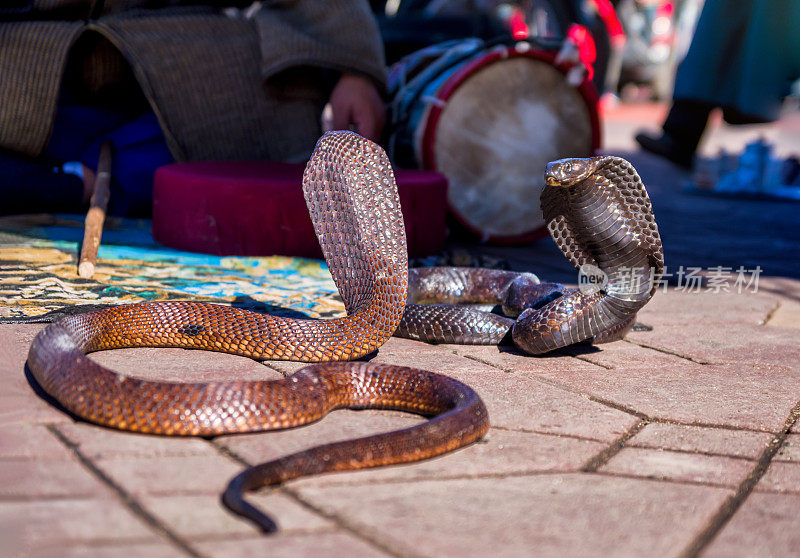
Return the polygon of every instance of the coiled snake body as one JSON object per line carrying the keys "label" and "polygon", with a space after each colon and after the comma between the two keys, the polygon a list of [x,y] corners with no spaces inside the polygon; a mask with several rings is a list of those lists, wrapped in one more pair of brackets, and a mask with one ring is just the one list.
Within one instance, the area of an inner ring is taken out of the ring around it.
{"label": "coiled snake body", "polygon": [[291,427],[314,422],[334,408],[375,408],[403,410],[433,417],[430,421],[404,430],[318,447],[247,470],[231,482],[223,498],[228,507],[254,521],[265,531],[275,530],[274,523],[242,499],[242,491],[308,474],[370,467],[424,459],[474,442],[488,430],[487,408],[473,390],[453,379],[433,373],[396,366],[355,363],[333,363],[310,366],[283,380],[194,383],[160,382],[122,376],[87,358],[87,352],[124,347],[177,347],[212,350],[258,358],[322,362],[355,359],[378,349],[394,332],[403,314],[407,289],[407,256],[404,229],[395,182],[383,149],[352,133],[329,133],[320,140],[304,175],[303,189],[318,238],[348,313],[347,317],[326,321],[280,318],[206,303],[168,302],[127,305],[69,317],[47,327],[34,338],[27,361],[33,377],[47,393],[73,414],[101,425],[146,433],[205,436]]}
{"label": "coiled snake body", "polygon": [[[516,346],[528,353],[539,354],[584,341],[599,343],[621,339],[634,323],[637,311],[653,297],[664,267],[662,246],[649,197],[640,178],[630,163],[618,157],[606,156],[581,159],[565,159],[549,163],[545,174],[546,186],[541,195],[542,211],[550,233],[566,257],[585,274],[589,270],[602,276],[603,283],[569,291],[559,284],[541,283],[534,275],[484,269],[454,268],[432,268],[412,270],[409,276],[409,300],[396,335],[436,343],[496,344],[510,336]],[[515,319],[458,306],[454,303],[485,303],[502,306],[503,313]]]}

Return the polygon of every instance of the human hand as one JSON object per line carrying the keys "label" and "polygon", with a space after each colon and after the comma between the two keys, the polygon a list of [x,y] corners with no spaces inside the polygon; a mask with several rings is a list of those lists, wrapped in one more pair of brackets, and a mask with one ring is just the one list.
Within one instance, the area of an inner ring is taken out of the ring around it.
{"label": "human hand", "polygon": [[377,142],[380,138],[386,118],[385,106],[373,82],[367,78],[344,72],[332,91],[329,103],[332,112],[329,125],[331,130],[344,130],[353,129],[364,137]]}

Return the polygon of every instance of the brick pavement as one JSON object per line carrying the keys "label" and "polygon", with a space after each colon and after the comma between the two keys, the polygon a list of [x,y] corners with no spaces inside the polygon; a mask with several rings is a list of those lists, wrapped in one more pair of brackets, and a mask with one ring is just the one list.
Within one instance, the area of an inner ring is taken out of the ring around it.
{"label": "brick pavement", "polygon": [[[660,292],[639,318],[654,330],[630,333],[626,341],[535,358],[492,347],[435,346],[392,338],[373,359],[437,370],[471,384],[486,401],[493,427],[484,441],[455,453],[417,464],[302,479],[251,498],[280,524],[280,533],[266,538],[222,509],[218,495],[232,474],[251,464],[324,442],[409,426],[422,419],[394,412],[338,411],[312,426],[282,432],[201,439],[173,439],[118,432],[75,421],[35,395],[23,375],[27,348],[40,325],[0,326],[0,542],[0,555],[65,556],[477,556],[564,555],[671,556],[783,556],[800,553],[800,425],[796,424],[800,394],[800,277],[796,206],[694,198],[677,193],[684,174],[646,155],[626,152],[650,186],[670,266],[761,266],[764,270],[757,293]],[[92,358],[123,372],[161,379],[278,378],[299,368],[295,363],[256,363],[244,358],[191,351],[136,349],[95,354]],[[520,249],[476,248],[509,259],[513,266],[570,282],[574,274],[548,241]],[[609,115],[607,148],[624,153],[633,123],[658,120],[658,107],[622,107]],[[799,150],[794,116],[772,127],[753,128],[779,138],[782,148]],[[731,141],[725,128],[715,130],[709,142]]]}

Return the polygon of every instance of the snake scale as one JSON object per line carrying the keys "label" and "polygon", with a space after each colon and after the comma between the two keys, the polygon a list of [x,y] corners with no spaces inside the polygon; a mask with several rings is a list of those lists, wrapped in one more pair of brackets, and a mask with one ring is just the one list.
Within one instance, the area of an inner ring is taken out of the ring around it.
{"label": "snake scale", "polygon": [[[396,335],[436,343],[496,344],[511,339],[518,348],[530,354],[540,354],[581,342],[601,343],[621,339],[633,325],[638,311],[653,297],[664,268],[662,244],[648,194],[639,176],[630,163],[620,157],[602,156],[589,158],[559,160],[548,164],[545,174],[545,187],[541,195],[541,208],[551,236],[568,259],[583,272],[600,273],[603,283],[572,290],[556,283],[541,283],[533,274],[474,268],[426,268],[410,271],[408,303]],[[461,305],[478,303],[502,306],[503,316]]]}
{"label": "snake scale", "polygon": [[[68,317],[46,327],[34,338],[26,363],[40,387],[72,414],[99,425],[145,433],[207,436],[293,427],[318,420],[336,408],[374,408],[406,411],[432,417],[429,421],[403,430],[321,446],[248,469],[231,481],[223,497],[224,504],[268,532],[276,529],[274,522],[243,499],[243,492],[307,474],[373,467],[428,458],[474,442],[487,431],[489,424],[485,405],[471,388],[447,376],[403,367],[339,361],[355,359],[374,351],[392,335],[402,317],[407,291],[407,254],[404,228],[397,191],[389,161],[380,147],[350,132],[328,133],[320,139],[303,177],[303,190],[315,229],[348,315],[334,320],[304,320],[265,315],[217,305],[194,302],[157,302],[118,306]],[[261,359],[277,359],[327,363],[309,366],[282,380],[191,383],[150,381],[115,373],[85,356],[88,352],[125,347],[177,347],[218,351]]]}

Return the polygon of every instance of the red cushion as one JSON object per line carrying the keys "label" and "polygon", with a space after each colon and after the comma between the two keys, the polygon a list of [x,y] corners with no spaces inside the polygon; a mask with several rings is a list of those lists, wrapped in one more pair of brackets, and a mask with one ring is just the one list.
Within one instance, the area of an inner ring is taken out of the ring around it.
{"label": "red cushion", "polygon": [[[247,256],[280,255],[308,257],[320,257],[321,253],[307,210],[301,188],[304,165],[261,161],[175,163],[159,168],[154,176],[153,235],[157,241],[178,249],[222,255],[240,255]],[[429,171],[396,169],[395,173],[407,234],[409,254],[413,258],[441,251],[444,242],[447,199],[447,180],[443,175]]]}

